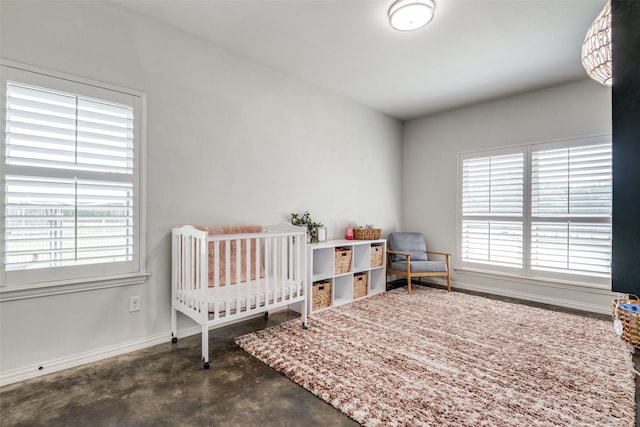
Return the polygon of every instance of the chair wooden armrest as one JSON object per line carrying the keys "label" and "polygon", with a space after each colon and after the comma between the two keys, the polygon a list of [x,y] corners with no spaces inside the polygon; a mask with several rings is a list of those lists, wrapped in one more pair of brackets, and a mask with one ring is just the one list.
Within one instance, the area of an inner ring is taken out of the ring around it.
{"label": "chair wooden armrest", "polygon": [[436,251],[432,251],[428,250],[425,252],[428,254],[432,254],[444,256],[444,262],[446,263],[447,267],[447,271],[449,271],[450,267],[450,258],[452,254],[450,253]]}
{"label": "chair wooden armrest", "polygon": [[433,254],[445,256],[447,258],[448,258],[453,254],[449,253],[441,252],[437,251],[433,251],[427,250],[426,253],[429,254]]}

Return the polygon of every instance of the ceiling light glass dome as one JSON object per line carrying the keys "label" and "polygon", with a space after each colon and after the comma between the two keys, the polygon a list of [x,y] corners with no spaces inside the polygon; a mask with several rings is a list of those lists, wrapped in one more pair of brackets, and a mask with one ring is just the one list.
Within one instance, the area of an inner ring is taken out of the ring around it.
{"label": "ceiling light glass dome", "polygon": [[390,25],[395,29],[401,31],[412,31],[423,27],[431,21],[434,15],[435,7],[435,2],[432,0],[397,0],[390,6],[388,13]]}

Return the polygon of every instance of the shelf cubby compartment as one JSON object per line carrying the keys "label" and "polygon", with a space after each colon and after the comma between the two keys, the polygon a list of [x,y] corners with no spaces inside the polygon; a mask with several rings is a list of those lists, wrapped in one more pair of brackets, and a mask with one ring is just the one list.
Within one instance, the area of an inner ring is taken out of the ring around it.
{"label": "shelf cubby compartment", "polygon": [[381,268],[371,269],[369,276],[369,295],[381,293],[386,291],[386,274],[385,269]]}
{"label": "shelf cubby compartment", "polygon": [[332,284],[331,280],[322,280],[313,283],[312,288],[312,306],[313,312],[324,308],[330,307],[332,303]]}
{"label": "shelf cubby compartment", "polygon": [[351,274],[336,277],[334,280],[333,297],[333,305],[337,306],[351,302],[353,299],[353,275]]}
{"label": "shelf cubby compartment", "polygon": [[314,251],[313,256],[313,272],[312,281],[314,282],[325,279],[331,278],[334,274],[334,252],[333,248],[330,247],[326,248],[320,248]]}
{"label": "shelf cubby compartment", "polygon": [[353,280],[353,300],[367,296],[369,294],[368,285],[368,279],[369,275],[367,272],[355,273]]}
{"label": "shelf cubby compartment", "polygon": [[365,244],[354,245],[353,262],[354,268],[354,272],[358,272],[367,271],[370,267],[370,245]]}
{"label": "shelf cubby compartment", "polygon": [[344,246],[342,247],[336,247],[334,251],[334,269],[333,271],[336,276],[339,275],[349,273],[352,271],[353,259],[353,253],[354,251],[352,246]]}
{"label": "shelf cubby compartment", "polygon": [[384,244],[372,244],[370,248],[369,264],[370,268],[380,268],[384,266],[385,248]]}

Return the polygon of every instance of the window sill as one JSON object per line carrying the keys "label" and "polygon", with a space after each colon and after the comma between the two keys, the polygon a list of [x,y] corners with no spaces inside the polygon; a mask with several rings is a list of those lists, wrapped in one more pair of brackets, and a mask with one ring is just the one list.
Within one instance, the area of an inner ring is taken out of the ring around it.
{"label": "window sill", "polygon": [[456,268],[455,272],[460,274],[495,279],[507,280],[530,285],[551,287],[563,289],[569,289],[600,294],[611,294],[611,286],[604,284],[598,284],[566,280],[537,277],[529,277],[512,274],[486,270],[470,268]]}
{"label": "window sill", "polygon": [[70,281],[50,282],[33,285],[12,286],[0,287],[0,302],[42,297],[93,290],[125,286],[143,284],[149,275],[148,273],[135,273],[131,274],[126,274],[74,280]]}

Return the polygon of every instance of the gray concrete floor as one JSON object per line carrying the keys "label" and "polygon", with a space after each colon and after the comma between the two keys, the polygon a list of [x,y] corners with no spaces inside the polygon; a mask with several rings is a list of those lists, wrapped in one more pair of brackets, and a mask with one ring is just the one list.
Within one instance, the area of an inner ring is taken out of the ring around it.
{"label": "gray concrete floor", "polygon": [[200,334],[183,338],[173,345],[169,342],[146,349],[0,388],[0,426],[11,426],[219,426],[355,426],[359,424],[245,352],[234,344],[235,337],[300,316],[296,312],[286,311],[270,314],[268,321],[261,317],[248,320],[238,324],[210,331],[211,369],[205,370],[200,359]]}
{"label": "gray concrete floor", "polygon": [[[234,337],[298,317],[297,313],[288,311],[271,314],[268,321],[261,317],[209,332],[212,369],[204,370],[200,361],[200,335],[183,338],[175,344],[168,343],[0,388],[0,426],[246,426],[357,426],[356,422],[248,354],[234,344]],[[640,420],[640,407],[636,393],[636,419]],[[640,355],[633,356],[637,370],[640,366]],[[564,311],[572,311],[538,304],[531,304]],[[640,378],[636,377],[636,389],[640,391]],[[390,284],[389,288],[398,287],[399,283]],[[608,316],[579,313],[604,318]]]}

